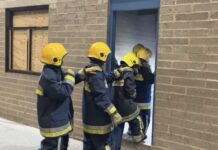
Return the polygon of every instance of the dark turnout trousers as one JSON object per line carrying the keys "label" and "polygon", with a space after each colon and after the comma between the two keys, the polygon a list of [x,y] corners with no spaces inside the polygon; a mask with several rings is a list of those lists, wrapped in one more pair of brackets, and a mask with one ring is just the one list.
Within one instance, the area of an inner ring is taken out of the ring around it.
{"label": "dark turnout trousers", "polygon": [[48,138],[44,138],[41,143],[41,148],[38,150],[67,150],[69,140],[69,136],[68,134],[60,137]]}
{"label": "dark turnout trousers", "polygon": [[114,150],[113,147],[111,133],[101,135],[93,134],[84,133],[83,150]]}

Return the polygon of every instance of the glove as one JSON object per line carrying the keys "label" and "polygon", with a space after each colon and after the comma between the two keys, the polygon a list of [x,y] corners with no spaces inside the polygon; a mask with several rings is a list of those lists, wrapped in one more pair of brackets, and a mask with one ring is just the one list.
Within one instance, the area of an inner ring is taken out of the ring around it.
{"label": "glove", "polygon": [[113,124],[115,125],[113,126],[118,126],[122,121],[122,117],[117,111],[117,110],[113,104],[111,104],[105,111],[111,116]]}
{"label": "glove", "polygon": [[98,73],[96,72],[101,72],[103,70],[101,68],[97,66],[92,66],[94,67],[85,68],[85,73],[94,74]]}
{"label": "glove", "polygon": [[111,115],[112,119],[112,121],[115,127],[119,125],[122,121],[122,116],[116,111],[115,113]]}
{"label": "glove", "polygon": [[119,67],[117,70],[116,68],[113,72],[116,79],[120,78],[122,74],[121,70],[120,69]]}
{"label": "glove", "polygon": [[117,79],[121,77],[122,77],[123,73],[123,72],[127,71],[131,71],[132,69],[128,67],[122,67],[115,69],[113,72],[115,76],[116,80]]}
{"label": "glove", "polygon": [[73,75],[74,77],[74,73],[75,74],[73,69],[67,69],[67,73]]}

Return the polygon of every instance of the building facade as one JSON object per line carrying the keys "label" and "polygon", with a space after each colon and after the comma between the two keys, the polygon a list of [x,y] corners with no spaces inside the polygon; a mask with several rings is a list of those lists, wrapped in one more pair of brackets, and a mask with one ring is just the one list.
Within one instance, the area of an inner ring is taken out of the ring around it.
{"label": "building facade", "polygon": [[[156,74],[156,82],[154,111],[153,142],[151,147],[140,145],[133,145],[126,142],[124,144],[125,150],[138,149],[165,150],[218,150],[218,58],[218,0],[160,0],[160,7],[158,10],[158,40]],[[41,65],[39,63],[40,50],[43,45],[48,42],[62,42],[71,53],[65,59],[64,66],[76,69],[82,68],[88,61],[86,57],[89,46],[94,42],[99,41],[111,42],[110,20],[111,4],[108,0],[0,0],[0,117],[6,118],[17,122],[32,126],[37,127],[36,104],[36,99],[35,90],[39,76]],[[82,139],[81,105],[82,93],[81,94],[83,84],[79,84],[74,91],[73,98],[75,113],[75,129],[73,135],[74,139]],[[141,1],[152,1],[150,0],[138,0]],[[120,0],[121,3],[126,0]]]}

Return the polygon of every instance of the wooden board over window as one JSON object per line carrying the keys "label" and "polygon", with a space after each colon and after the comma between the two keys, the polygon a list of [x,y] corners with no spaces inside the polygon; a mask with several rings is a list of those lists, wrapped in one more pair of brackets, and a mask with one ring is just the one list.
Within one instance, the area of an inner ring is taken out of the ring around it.
{"label": "wooden board over window", "polygon": [[29,11],[19,12],[15,12],[13,18],[13,27],[43,27],[48,26],[48,10],[39,10],[37,11]]}
{"label": "wooden board over window", "polygon": [[27,55],[28,39],[28,31],[26,30],[17,30],[13,31],[13,58],[12,56],[13,64],[13,69],[20,70],[25,70],[23,71],[27,70]]}
{"label": "wooden board over window", "polygon": [[41,51],[44,46],[48,43],[48,31],[46,30],[33,30],[32,33],[32,68],[31,66],[32,70],[32,71],[36,72],[40,72],[42,68],[43,64],[40,61],[41,55]]}
{"label": "wooden board over window", "polygon": [[48,42],[48,6],[35,6],[37,7],[18,8],[6,9],[7,23],[6,21],[7,32],[6,37],[8,41],[6,43],[7,47],[6,58],[7,59],[6,70],[15,72],[26,73],[33,73],[33,74],[41,72],[43,65],[40,60],[41,58],[41,53],[42,49]]}

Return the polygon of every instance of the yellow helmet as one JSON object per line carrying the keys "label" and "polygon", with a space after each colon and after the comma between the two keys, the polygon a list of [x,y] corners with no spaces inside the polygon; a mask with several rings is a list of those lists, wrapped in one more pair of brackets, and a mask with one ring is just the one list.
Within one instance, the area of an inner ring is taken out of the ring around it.
{"label": "yellow helmet", "polygon": [[137,44],[133,47],[133,53],[138,54],[136,53],[140,50],[144,50],[145,49],[144,45],[143,45],[139,43]]}
{"label": "yellow helmet", "polygon": [[105,62],[106,61],[108,56],[111,52],[111,50],[107,44],[103,42],[97,42],[93,44],[92,45],[89,50],[88,57],[90,58],[94,58],[101,61]]}
{"label": "yellow helmet", "polygon": [[149,50],[146,48],[144,49],[139,50],[136,54],[137,57],[146,61],[149,61],[147,60],[151,57],[151,53],[150,50]]}
{"label": "yellow helmet", "polygon": [[49,43],[51,44],[47,44],[42,50],[42,55],[41,62],[47,64],[53,65],[56,66],[60,66],[62,64],[63,58],[64,56],[68,54],[68,52],[64,47],[62,44],[58,43]]}
{"label": "yellow helmet", "polygon": [[139,57],[138,59],[134,53],[129,53],[125,55],[122,59],[122,61],[126,63],[129,67],[133,67],[135,65],[140,65],[140,62]]}
{"label": "yellow helmet", "polygon": [[147,60],[151,57],[152,53],[150,49],[145,47],[143,46],[145,45],[140,44],[136,44],[133,48],[133,52],[137,57],[146,61],[149,61]]}

